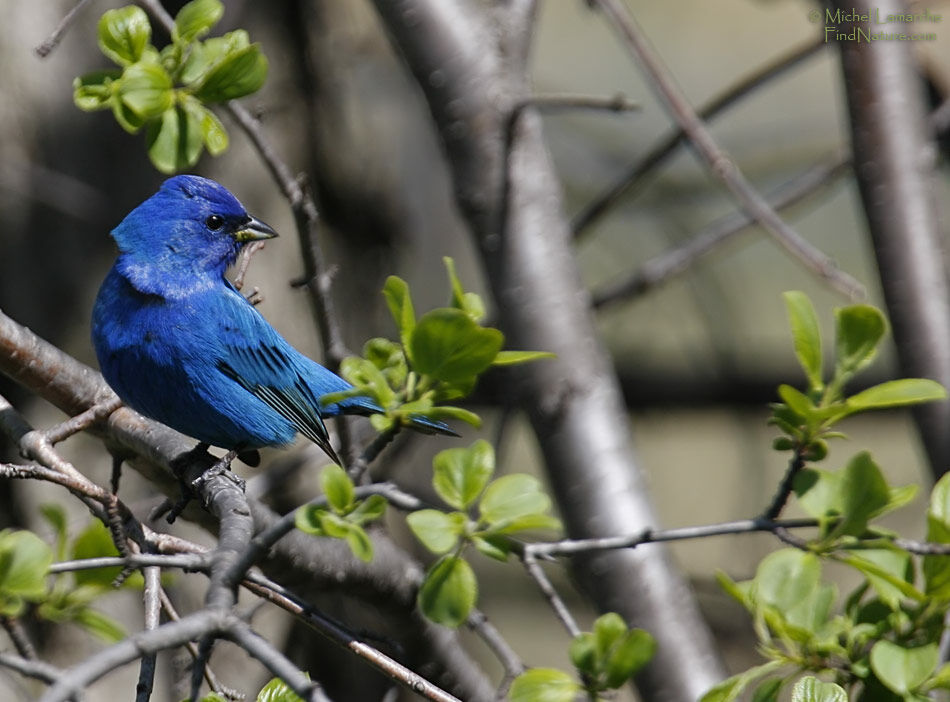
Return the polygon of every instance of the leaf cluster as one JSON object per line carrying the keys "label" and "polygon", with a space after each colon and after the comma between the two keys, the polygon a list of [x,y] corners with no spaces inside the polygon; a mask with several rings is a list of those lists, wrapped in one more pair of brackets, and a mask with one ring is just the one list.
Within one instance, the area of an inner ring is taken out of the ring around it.
{"label": "leaf cluster", "polygon": [[239,29],[218,37],[204,38],[223,16],[224,6],[220,0],[192,0],[177,13],[170,43],[160,50],[151,43],[152,31],[147,15],[141,8],[131,5],[107,11],[98,22],[98,46],[119,68],[95,71],[74,79],[74,102],[82,111],[110,110],[122,128],[133,134],[145,129],[149,158],[160,172],[173,173],[195,165],[205,148],[215,157],[228,148],[227,130],[208,105],[245,96],[257,91],[263,84],[267,74],[268,62],[257,43],[251,43],[246,31]]}
{"label": "leaf cluster", "polygon": [[407,522],[413,533],[426,548],[441,557],[429,568],[418,595],[418,603],[422,612],[432,621],[455,628],[465,622],[477,599],[477,581],[470,565],[462,555],[469,544],[484,555],[505,562],[513,545],[510,536],[532,531],[560,529],[560,521],[548,514],[552,503],[535,477],[518,473],[491,479],[495,470],[495,455],[492,446],[484,440],[478,440],[469,447],[447,449],[436,455],[433,461],[433,487],[439,496],[453,511],[430,509],[418,510],[407,515]]}
{"label": "leaf cluster", "polygon": [[777,450],[793,450],[807,460],[818,461],[827,455],[827,439],[845,437],[832,429],[834,425],[846,417],[860,412],[904,406],[946,399],[946,390],[934,380],[918,378],[899,379],[879,384],[850,396],[845,396],[844,387],[855,375],[873,361],[887,332],[887,322],[880,310],[870,305],[853,305],[835,310],[836,329],[832,376],[826,383],[824,377],[822,341],[817,316],[810,300],[803,292],[791,291],[784,294],[796,355],[806,375],[808,385],[805,393],[785,383],[777,390],[782,402],[773,405],[770,422],[784,433],[773,444]]}
{"label": "leaf cluster", "polygon": [[650,634],[641,629],[629,628],[618,614],[612,612],[603,615],[594,622],[593,631],[581,633],[572,640],[569,650],[570,657],[582,682],[575,681],[571,675],[558,669],[536,668],[527,671],[514,680],[510,693],[511,702],[573,702],[581,692],[590,700],[602,700],[601,693],[608,693],[621,687],[652,658],[657,644]]}
{"label": "leaf cluster", "polygon": [[471,393],[480,375],[493,366],[509,365],[552,357],[550,353],[530,351],[503,351],[504,335],[497,329],[481,325],[486,310],[479,295],[463,290],[451,258],[445,257],[445,262],[451,290],[450,306],[433,309],[417,319],[408,284],[398,276],[390,276],[385,283],[383,294],[399,333],[399,342],[383,338],[372,338],[364,345],[363,356],[346,358],[341,365],[341,374],[355,387],[351,390],[325,395],[320,400],[326,405],[354,396],[370,397],[386,412],[370,418],[375,428],[382,432],[413,423],[415,416],[437,420],[456,419],[478,427],[481,421],[478,415],[463,408],[436,403],[462,398]]}
{"label": "leaf cluster", "polygon": [[[30,531],[3,530],[0,534],[0,617],[18,618],[30,611],[39,618],[50,622],[75,624],[110,643],[121,640],[125,635],[123,628],[113,619],[92,606],[102,595],[113,590],[120,568],[106,568],[82,570],[66,574],[47,575],[54,558],[54,549]],[[55,556],[57,560],[117,556],[118,552],[107,529],[98,521],[93,522],[70,542],[68,538],[65,511],[57,505],[42,505],[41,512],[53,529],[56,541]],[[143,578],[137,573],[123,581],[123,587],[141,588]]]}
{"label": "leaf cluster", "polygon": [[[771,420],[785,435],[776,440],[776,449],[795,451],[798,470],[792,486],[802,509],[817,520],[817,533],[798,548],[779,549],[762,560],[752,581],[735,582],[720,572],[718,579],[723,588],[751,613],[765,663],[728,679],[707,692],[702,702],[729,702],[754,685],[753,699],[759,702],[777,700],[782,689],[796,681],[791,698],[805,702],[828,702],[851,699],[867,702],[913,701],[926,699],[931,690],[950,687],[950,666],[938,666],[938,644],[950,598],[950,558],[934,555],[918,558],[899,546],[894,534],[873,521],[913,500],[918,490],[916,485],[892,487],[868,451],[859,452],[837,471],[821,470],[807,464],[827,457],[826,439],[844,436],[831,428],[843,418],[860,412],[945,399],[945,388],[927,379],[906,379],[887,382],[847,397],[844,385],[872,361],[888,327],[882,313],[871,305],[857,305],[837,310],[832,378],[824,382],[821,341],[813,306],[801,292],[785,293],[796,354],[809,382],[805,393],[783,384],[778,391],[783,402],[774,406]],[[927,518],[929,542],[950,544],[950,477],[945,477],[933,488]],[[822,579],[823,563],[841,564],[859,573],[860,583],[839,602],[838,588]],[[834,681],[825,683],[805,672],[817,673]]]}
{"label": "leaf cluster", "polygon": [[373,495],[363,500],[356,500],[353,481],[341,467],[335,464],[331,464],[323,469],[320,478],[321,486],[329,508],[311,504],[305,505],[298,510],[295,516],[295,526],[302,531],[317,536],[323,536],[345,540],[355,556],[366,562],[372,561],[373,552],[372,543],[364,528],[365,525],[380,518],[384,514],[387,504],[386,499],[379,495]]}

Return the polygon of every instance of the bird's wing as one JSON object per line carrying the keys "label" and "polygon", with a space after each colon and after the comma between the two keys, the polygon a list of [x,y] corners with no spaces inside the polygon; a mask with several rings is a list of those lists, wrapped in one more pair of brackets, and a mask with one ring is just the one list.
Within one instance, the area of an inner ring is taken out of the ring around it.
{"label": "bird's wing", "polygon": [[327,430],[320,413],[320,402],[306,378],[307,372],[314,363],[297,352],[270,325],[237,291],[229,290],[227,297],[220,297],[217,301],[222,352],[216,363],[218,370],[253,394],[289,421],[295,429],[315,443],[339,464],[339,459],[331,447]]}

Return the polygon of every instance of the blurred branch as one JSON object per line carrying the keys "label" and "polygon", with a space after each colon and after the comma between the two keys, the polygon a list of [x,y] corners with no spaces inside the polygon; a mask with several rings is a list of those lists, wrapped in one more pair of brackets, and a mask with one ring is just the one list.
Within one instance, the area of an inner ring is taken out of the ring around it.
{"label": "blurred branch", "polygon": [[[937,153],[932,130],[927,122],[923,90],[914,56],[906,41],[865,42],[849,41],[840,44],[842,70],[850,115],[854,166],[903,375],[931,378],[950,388],[950,304],[945,255],[937,214],[935,166]],[[950,469],[950,402],[939,402],[915,408],[915,416],[935,479]],[[834,4],[854,16],[873,11],[885,14],[910,12],[905,4],[896,0],[872,3],[866,0]],[[934,121],[940,120],[940,107]]]}
{"label": "blurred branch", "polygon": [[76,19],[78,15],[85,5],[88,4],[89,0],[79,0],[67,13],[46,40],[34,49],[35,53],[41,58],[46,58],[59,44],[65,34]]}
{"label": "blurred branch", "polygon": [[[662,165],[686,139],[686,132],[679,128],[658,143],[637,163],[600,195],[595,198],[574,217],[572,224],[573,235],[577,238],[610,209],[623,195],[643,181],[646,177]],[[819,39],[804,44],[766,64],[728,88],[701,107],[696,113],[703,120],[711,119],[738,101],[818,52],[826,43]]]}
{"label": "blurred branch", "polygon": [[638,26],[619,0],[592,0],[601,9],[618,32],[638,64],[646,71],[651,85],[673,118],[685,133],[690,143],[711,174],[723,183],[746,212],[764,227],[781,246],[816,275],[850,299],[863,299],[866,294],[863,285],[848,274],[840,270],[831,259],[804,239],[781,219],[775,211],[750,183],[725,151],[720,148],[705,125],[681,93],[666,69],[662,65]]}
{"label": "blurred branch", "polygon": [[[622,301],[634,299],[685,272],[700,259],[731,239],[734,235],[755,224],[756,220],[745,212],[737,211],[723,217],[710,224],[684,244],[670,249],[645,262],[631,275],[608,285],[592,295],[594,308],[602,309]],[[835,181],[852,167],[847,157],[839,157],[812,167],[775,189],[767,198],[769,205],[777,211],[790,207]]]}
{"label": "blurred branch", "polygon": [[62,670],[50,664],[43,661],[24,658],[7,652],[0,652],[0,667],[8,668],[28,677],[36,679],[51,684],[58,680],[62,674]]}
{"label": "blurred branch", "polygon": [[515,111],[528,107],[535,107],[544,112],[581,109],[602,111],[625,112],[640,110],[642,106],[638,103],[630,100],[621,92],[613,96],[600,96],[564,93],[555,93],[553,94],[538,94],[530,96],[514,107]]}

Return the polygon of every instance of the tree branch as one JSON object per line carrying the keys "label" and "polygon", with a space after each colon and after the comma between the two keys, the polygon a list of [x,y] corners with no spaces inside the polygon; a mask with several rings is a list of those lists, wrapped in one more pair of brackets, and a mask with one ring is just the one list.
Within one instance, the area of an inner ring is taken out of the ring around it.
{"label": "tree branch", "polygon": [[[878,267],[902,373],[908,376],[927,377],[950,387],[950,295],[946,271],[947,263],[937,216],[935,169],[936,149],[926,117],[926,107],[917,64],[906,41],[865,42],[849,41],[839,45],[850,116],[854,166]],[[935,479],[950,469],[950,403],[944,401],[915,408],[914,414]],[[862,1],[832,3],[854,16],[874,11],[883,15],[910,12],[903,2],[891,0],[882,3]]]}

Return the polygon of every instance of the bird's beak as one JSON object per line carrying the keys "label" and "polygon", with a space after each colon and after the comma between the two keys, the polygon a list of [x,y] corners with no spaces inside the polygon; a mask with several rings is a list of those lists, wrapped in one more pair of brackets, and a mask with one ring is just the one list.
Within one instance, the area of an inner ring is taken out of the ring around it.
{"label": "bird's beak", "polygon": [[248,221],[239,229],[232,234],[238,243],[270,239],[278,236],[277,232],[271,227],[265,223],[251,216]]}

